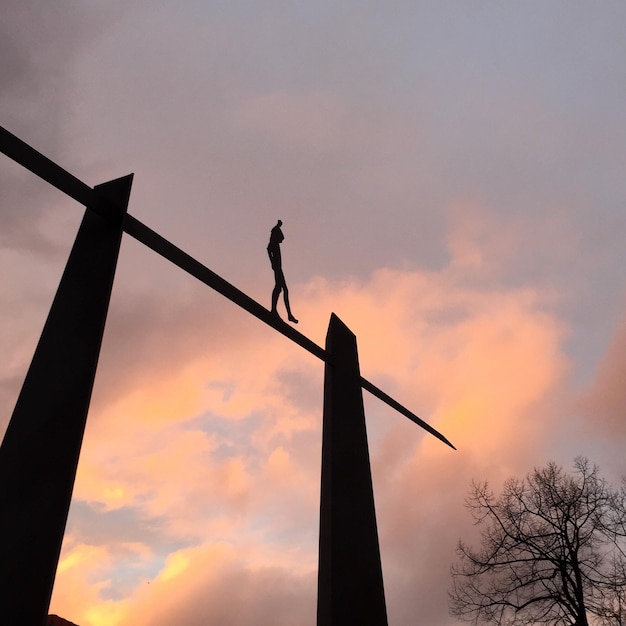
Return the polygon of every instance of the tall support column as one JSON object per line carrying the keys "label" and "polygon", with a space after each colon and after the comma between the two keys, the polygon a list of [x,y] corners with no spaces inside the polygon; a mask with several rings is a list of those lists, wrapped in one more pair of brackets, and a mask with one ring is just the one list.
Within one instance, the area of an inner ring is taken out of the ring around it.
{"label": "tall support column", "polygon": [[3,623],[24,626],[43,626],[48,610],[72,493],[121,240],[123,222],[127,207],[132,180],[131,175],[94,187],[93,211],[87,208],[0,449],[0,619]]}
{"label": "tall support column", "polygon": [[325,370],[321,491],[317,626],[387,626],[387,619],[367,439],[356,340],[354,335],[334,313],[330,321],[325,347],[330,357]]}

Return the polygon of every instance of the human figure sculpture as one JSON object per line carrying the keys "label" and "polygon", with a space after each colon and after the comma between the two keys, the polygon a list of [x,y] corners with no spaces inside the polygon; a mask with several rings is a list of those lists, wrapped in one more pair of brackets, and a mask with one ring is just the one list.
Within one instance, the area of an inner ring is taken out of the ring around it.
{"label": "human figure sculpture", "polygon": [[278,220],[277,225],[272,228],[269,242],[267,249],[270,261],[275,277],[275,286],[272,293],[272,305],[271,312],[278,317],[277,304],[281,290],[283,293],[284,301],[288,316],[288,320],[296,325],[298,321],[292,314],[289,301],[288,290],[282,267],[282,263],[280,245],[285,238],[281,229],[282,221]]}

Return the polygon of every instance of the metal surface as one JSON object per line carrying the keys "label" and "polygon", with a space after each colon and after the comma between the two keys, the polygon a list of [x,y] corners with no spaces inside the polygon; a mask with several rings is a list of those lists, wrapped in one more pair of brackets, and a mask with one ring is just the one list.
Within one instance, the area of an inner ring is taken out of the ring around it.
{"label": "metal surface", "polygon": [[122,233],[122,226],[133,175],[95,187],[92,195],[99,213],[107,213],[108,221],[92,210],[86,211],[3,441],[0,450],[0,612],[2,623],[23,626],[42,626],[47,613],[69,508],[110,297]]}
{"label": "metal surface", "polygon": [[321,488],[317,626],[387,626],[387,618],[370,467],[356,340],[354,335],[337,316],[332,314],[328,330],[326,348],[333,360],[325,366]]}

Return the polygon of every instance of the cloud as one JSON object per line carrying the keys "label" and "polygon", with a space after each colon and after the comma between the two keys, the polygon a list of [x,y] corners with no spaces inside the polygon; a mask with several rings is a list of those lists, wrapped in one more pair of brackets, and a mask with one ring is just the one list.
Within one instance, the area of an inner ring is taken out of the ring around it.
{"label": "cloud", "polygon": [[[3,61],[0,71],[0,85],[3,95],[0,105],[0,114],[3,126],[44,154],[57,160],[68,169],[80,160],[80,156],[67,153],[67,131],[69,116],[75,105],[75,96],[72,69],[86,46],[115,20],[115,2],[106,9],[88,10],[77,0],[66,0],[44,5],[32,0],[5,0],[2,5],[3,17],[0,27],[0,51]],[[0,246],[48,255],[58,253],[54,230],[58,223],[65,224],[63,217],[58,215],[58,206],[62,196],[56,191],[50,192],[47,184],[37,180],[34,175],[11,163],[0,172],[0,185],[3,191],[0,201]]]}
{"label": "cloud", "polygon": [[112,567],[121,560],[126,564],[131,563],[136,567],[140,564],[150,559],[150,551],[148,547],[139,543],[124,543],[114,542],[106,546],[101,546],[86,544],[77,541],[70,535],[66,535],[62,554],[59,563],[51,605],[61,606],[65,616],[70,615],[77,623],[98,626],[117,624],[124,613],[126,601],[103,600],[102,596],[112,585],[109,575]]}
{"label": "cloud", "polygon": [[626,321],[622,320],[610,341],[603,358],[596,369],[595,378],[587,391],[581,396],[580,406],[588,422],[590,430],[605,436],[621,438],[626,432],[626,388],[623,383],[626,378]]}
{"label": "cloud", "polygon": [[[277,92],[266,94],[246,100],[241,106],[239,113],[238,128],[248,128],[257,133],[262,133],[275,140],[316,152],[329,153],[345,146],[345,132],[349,110],[345,103],[333,93],[295,91],[295,92]],[[301,124],[303,119],[309,120],[306,125]]]}
{"label": "cloud", "polygon": [[[2,126],[69,170],[81,160],[81,156],[71,149],[68,126],[76,101],[73,69],[88,46],[118,18],[119,2],[107,3],[107,7],[87,8],[79,0],[64,0],[43,4],[34,0],[3,0],[0,27],[0,92],[0,115]],[[82,212],[76,204],[4,155],[0,155],[0,265],[4,268],[0,275],[0,311],[2,315],[3,369],[0,384],[0,431],[8,418],[45,317]]]}
{"label": "cloud", "polygon": [[[74,0],[47,3],[7,0],[0,27],[2,114],[6,126],[88,182],[137,171],[130,211],[267,305],[271,278],[265,251],[269,228],[280,216],[286,224],[285,261],[299,328],[321,344],[333,310],[358,334],[362,373],[440,429],[460,448],[454,453],[366,394],[367,416],[391,623],[410,624],[419,613],[429,624],[449,624],[446,607],[447,569],[457,537],[469,531],[461,503],[470,477],[501,479],[559,454],[585,453],[591,442],[562,417],[573,405],[563,384],[570,366],[594,368],[587,349],[615,313],[623,275],[622,120],[625,82],[619,79],[624,46],[615,9],[574,11],[564,23],[560,11],[473,9],[453,15],[453,5],[354,11],[333,5],[254,6],[109,2],[96,7]],[[124,623],[163,599],[145,588],[167,589],[173,599],[154,620],[228,619],[245,621],[237,607],[220,602],[229,587],[213,571],[252,594],[240,600],[266,616],[272,603],[284,603],[290,623],[305,623],[314,612],[322,389],[322,364],[147,252],[124,242],[81,461],[64,555],[77,554],[57,579],[57,611],[86,624]],[[0,175],[0,259],[3,356],[0,407],[7,416],[48,308],[80,212],[67,212],[64,198],[10,162]],[[619,348],[614,348],[590,395],[603,432],[619,434]]]}
{"label": "cloud", "polygon": [[[116,358],[136,340],[140,348],[131,359],[118,362],[127,384],[101,389],[86,434],[74,496],[96,512],[133,511],[138,522],[150,528],[154,573],[150,585],[139,575],[127,577],[114,600],[106,596],[107,581],[114,579],[122,560],[107,561],[91,583],[92,617],[82,610],[84,625],[182,622],[187,623],[264,623],[273,614],[285,623],[313,623],[316,578],[323,364],[287,341],[244,318],[225,320],[229,308],[208,313],[195,294],[159,307],[170,307],[144,324],[141,315],[119,316],[117,340],[102,367],[115,368]],[[330,281],[320,278],[292,287],[292,300],[300,312],[302,330],[321,344],[330,311],[335,311],[357,335],[362,374],[440,429],[460,450],[455,453],[377,401],[366,397],[367,419],[390,620],[401,625],[426,614],[431,624],[448,624],[446,595],[448,572],[456,541],[470,525],[461,507],[470,477],[500,480],[544,460],[562,426],[562,415],[547,409],[551,397],[561,389],[568,370],[561,348],[567,329],[554,310],[554,293],[529,286],[504,288],[480,277],[489,274],[489,264],[468,262],[464,251],[476,243],[456,243],[450,265],[436,271],[381,269],[365,280]],[[174,350],[168,368],[155,363],[149,344],[155,336],[165,338],[158,351]],[[78,512],[70,521],[74,533],[87,546],[94,544]],[[54,610],[71,617],[72,606],[59,600]],[[118,294],[127,310],[133,294]],[[106,622],[95,609],[118,615]]]}
{"label": "cloud", "polygon": [[[177,551],[169,556],[158,576],[151,579],[143,578],[131,597],[117,601],[98,601],[88,604],[93,598],[93,588],[83,600],[75,599],[66,606],[69,614],[80,623],[92,626],[117,626],[123,624],[133,624],[137,626],[164,626],[173,622],[192,626],[208,624],[228,624],[234,626],[246,626],[250,624],[261,626],[291,626],[295,624],[314,624],[315,604],[314,583],[317,574],[309,568],[303,568],[297,562],[285,563],[285,559],[278,559],[272,564],[272,554],[262,553],[250,546],[236,547],[220,542]],[[76,577],[90,573],[88,562],[95,550],[82,544],[66,557],[65,563],[72,562],[64,570],[74,569]]]}

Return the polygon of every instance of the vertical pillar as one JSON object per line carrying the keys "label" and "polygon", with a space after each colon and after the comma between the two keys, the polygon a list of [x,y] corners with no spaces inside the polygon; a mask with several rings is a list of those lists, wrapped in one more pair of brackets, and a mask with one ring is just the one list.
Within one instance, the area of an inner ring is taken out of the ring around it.
{"label": "vertical pillar", "polygon": [[352,624],[363,626],[387,626],[387,619],[364,412],[357,351],[356,337],[334,313],[330,321],[325,347],[330,357],[325,370],[319,552],[317,626],[345,626]]}
{"label": "vertical pillar", "polygon": [[132,179],[131,175],[94,187],[93,211],[87,208],[3,441],[0,450],[0,622],[22,626],[43,626],[47,614],[69,508],[119,250]]}

